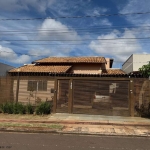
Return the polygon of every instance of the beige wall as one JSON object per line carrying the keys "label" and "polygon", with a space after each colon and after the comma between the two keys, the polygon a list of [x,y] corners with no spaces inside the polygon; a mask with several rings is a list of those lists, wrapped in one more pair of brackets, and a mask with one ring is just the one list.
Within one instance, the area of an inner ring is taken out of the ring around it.
{"label": "beige wall", "polygon": [[[51,88],[54,88],[54,81],[47,81],[47,91],[32,91],[34,92],[27,91],[28,81],[29,80],[20,80],[19,89],[18,102],[27,103],[29,102],[34,104],[35,102],[38,98],[42,100],[42,101],[51,100],[53,99],[51,97],[55,95],[52,93],[51,92]],[[16,99],[16,94],[17,80],[14,80],[14,85],[13,89],[14,95],[14,99]]]}
{"label": "beige wall", "polygon": [[106,65],[105,63],[105,68],[108,69],[110,68],[110,58],[105,58],[107,63]]}
{"label": "beige wall", "polygon": [[91,74],[89,73],[93,74],[93,73],[97,74],[101,72],[98,70],[103,69],[109,69],[110,65],[109,64],[109,59],[107,59],[108,63],[106,64],[100,64],[94,63],[80,64],[74,64],[70,71],[69,72],[74,73],[78,73]]}

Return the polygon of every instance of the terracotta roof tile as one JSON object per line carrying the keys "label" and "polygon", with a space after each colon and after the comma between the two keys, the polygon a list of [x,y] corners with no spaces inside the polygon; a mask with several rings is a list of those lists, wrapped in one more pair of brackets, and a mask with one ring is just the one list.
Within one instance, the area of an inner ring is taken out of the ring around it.
{"label": "terracotta roof tile", "polygon": [[102,70],[102,74],[111,74],[109,75],[114,74],[125,74],[125,72],[123,70],[119,69],[105,69],[107,70]]}
{"label": "terracotta roof tile", "polygon": [[[50,65],[46,66],[35,65],[29,64],[31,65],[21,66],[23,67],[13,69],[9,71],[10,73],[15,72],[32,72],[30,73],[34,72],[38,72],[37,73],[41,72],[45,73],[43,72],[48,73],[48,72],[55,73],[67,73],[67,71],[73,66],[63,66],[65,65],[57,66],[48,66]],[[109,75],[118,74],[125,74],[125,72],[120,69],[103,69],[102,72],[102,74],[111,74]],[[84,69],[85,73],[82,74],[97,74],[97,70],[95,71],[96,73],[93,73],[88,70],[86,71],[90,73],[86,73],[86,72]]]}
{"label": "terracotta roof tile", "polygon": [[46,63],[106,63],[106,59],[103,57],[50,57],[46,58],[35,61],[33,62]]}
{"label": "terracotta roof tile", "polygon": [[52,72],[61,73],[65,73],[69,68],[70,70],[71,66],[41,66],[31,65],[27,65],[25,66],[21,66],[23,67],[13,69],[8,72],[19,72],[17,71],[22,72]]}

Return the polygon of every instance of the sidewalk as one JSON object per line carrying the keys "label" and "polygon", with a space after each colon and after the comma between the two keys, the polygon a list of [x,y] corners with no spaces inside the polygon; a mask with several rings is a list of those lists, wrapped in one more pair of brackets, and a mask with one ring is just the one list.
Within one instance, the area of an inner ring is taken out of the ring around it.
{"label": "sidewalk", "polygon": [[5,118],[0,118],[0,122],[7,123],[13,123],[28,124],[32,124],[53,125],[60,125],[63,127],[59,129],[54,129],[39,127],[34,127],[30,126],[26,127],[0,127],[0,131],[27,132],[37,132],[52,133],[67,134],[98,135],[112,135],[133,136],[149,136],[150,138],[150,119],[148,119],[137,117],[131,117],[111,116],[92,115],[76,114],[65,114],[58,113],[50,115],[47,119],[43,120],[39,119],[34,119],[30,120],[19,118],[15,119]]}

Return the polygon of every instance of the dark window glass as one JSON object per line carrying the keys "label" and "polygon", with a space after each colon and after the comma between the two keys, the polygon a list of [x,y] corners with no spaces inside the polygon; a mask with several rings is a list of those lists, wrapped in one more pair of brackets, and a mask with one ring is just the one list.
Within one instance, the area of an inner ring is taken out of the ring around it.
{"label": "dark window glass", "polygon": [[47,81],[28,81],[28,85],[27,90],[30,91],[47,91]]}
{"label": "dark window glass", "polygon": [[28,85],[27,90],[29,91],[33,91],[37,90],[37,81],[28,81]]}
{"label": "dark window glass", "polygon": [[43,91],[47,91],[47,81],[43,81]]}

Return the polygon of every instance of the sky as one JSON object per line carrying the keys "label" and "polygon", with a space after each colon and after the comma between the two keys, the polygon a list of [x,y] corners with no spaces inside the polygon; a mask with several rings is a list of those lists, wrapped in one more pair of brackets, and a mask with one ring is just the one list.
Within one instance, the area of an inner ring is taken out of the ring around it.
{"label": "sky", "polygon": [[[142,14],[135,14],[141,12],[150,12],[150,0],[74,0],[4,0],[0,0],[0,62],[11,65],[15,67],[18,67],[31,62],[42,58],[56,56],[56,57],[81,56],[101,56],[114,59],[114,68],[121,68],[123,63],[131,55],[137,53],[146,54],[150,53],[149,49],[150,25],[150,13]],[[111,15],[114,14],[129,14],[131,15]]]}

